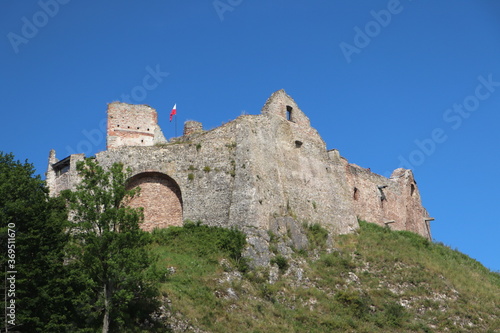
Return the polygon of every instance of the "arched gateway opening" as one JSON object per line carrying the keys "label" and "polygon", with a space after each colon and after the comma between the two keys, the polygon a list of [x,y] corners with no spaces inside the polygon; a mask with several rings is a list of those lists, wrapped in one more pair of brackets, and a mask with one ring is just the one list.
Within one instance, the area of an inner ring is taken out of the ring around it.
{"label": "arched gateway opening", "polygon": [[144,222],[140,228],[146,231],[151,231],[156,228],[166,228],[170,226],[181,226],[183,219],[182,198],[180,188],[176,182],[172,178],[165,174],[157,172],[143,172],[132,177],[128,180],[127,189],[132,189],[140,186],[140,193],[131,200],[128,205],[135,208],[140,207],[144,207]]}

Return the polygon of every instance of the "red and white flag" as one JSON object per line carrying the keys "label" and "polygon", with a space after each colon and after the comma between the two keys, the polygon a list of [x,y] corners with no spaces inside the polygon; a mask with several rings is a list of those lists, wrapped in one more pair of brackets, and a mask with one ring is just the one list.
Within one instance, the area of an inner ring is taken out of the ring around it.
{"label": "red and white flag", "polygon": [[175,104],[171,112],[170,113],[170,122],[172,121],[174,114],[175,116],[177,112],[176,111],[176,104]]}

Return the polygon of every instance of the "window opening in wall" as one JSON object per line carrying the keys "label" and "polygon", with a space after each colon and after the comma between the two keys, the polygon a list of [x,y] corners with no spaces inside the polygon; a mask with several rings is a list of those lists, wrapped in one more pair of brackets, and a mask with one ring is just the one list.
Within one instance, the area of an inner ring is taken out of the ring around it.
{"label": "window opening in wall", "polygon": [[117,126],[118,127],[120,127],[119,123]]}
{"label": "window opening in wall", "polygon": [[415,185],[413,184],[411,184],[411,191],[410,195],[413,196],[415,189]]}
{"label": "window opening in wall", "polygon": [[68,157],[54,164],[53,165],[53,170],[55,171],[56,177],[58,177],[67,172],[70,170],[70,158]]}
{"label": "window opening in wall", "polygon": [[137,127],[137,129],[140,129],[140,127]]}
{"label": "window opening in wall", "polygon": [[303,142],[299,140],[296,140],[295,142],[295,146],[296,148],[300,148],[302,146]]}
{"label": "window opening in wall", "polygon": [[383,190],[388,187],[386,186],[388,185],[381,185],[377,187],[379,188],[378,189],[380,193],[380,199],[382,202],[387,199]]}
{"label": "window opening in wall", "polygon": [[70,167],[69,165],[66,165],[61,168],[56,170],[56,176],[60,176],[65,173],[69,171]]}
{"label": "window opening in wall", "polygon": [[356,201],[359,199],[359,191],[357,187],[354,187],[353,199]]}
{"label": "window opening in wall", "polygon": [[145,142],[143,141],[145,140],[141,139],[141,143]]}
{"label": "window opening in wall", "polygon": [[292,114],[293,108],[290,106],[286,106],[286,117],[288,121],[292,121]]}

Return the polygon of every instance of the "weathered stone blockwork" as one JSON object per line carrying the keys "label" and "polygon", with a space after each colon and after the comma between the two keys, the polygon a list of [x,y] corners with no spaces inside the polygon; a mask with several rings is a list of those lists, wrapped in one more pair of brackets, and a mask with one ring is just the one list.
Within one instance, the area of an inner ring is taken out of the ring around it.
{"label": "weathered stone blockwork", "polygon": [[107,148],[108,149],[124,146],[150,146],[157,143],[167,143],[160,128],[157,123],[157,114],[154,109],[146,105],[131,105],[124,103],[115,102],[108,105]]}
{"label": "weathered stone blockwork", "polygon": [[373,221],[383,225],[390,225],[391,229],[400,230],[408,230],[430,238],[430,229],[427,219],[428,213],[422,205],[419,192],[411,170],[397,169],[393,172],[390,179],[376,174],[367,169],[362,168],[354,164],[349,164],[345,161],[348,181],[352,190],[352,195],[354,202],[354,210],[359,219],[369,221]]}
{"label": "weathered stone blockwork", "polygon": [[171,226],[181,226],[183,222],[182,219],[182,200],[179,187],[175,181],[169,177],[163,174],[155,172],[144,172],[136,175],[129,180],[128,185],[129,189],[139,188],[139,193],[127,204],[132,207],[148,207],[144,211],[144,222],[141,228],[150,232],[155,228],[165,228]]}
{"label": "weathered stone blockwork", "polygon": [[51,195],[56,195],[61,191],[67,189],[74,190],[79,180],[79,178],[76,169],[76,165],[78,161],[83,161],[85,157],[84,154],[77,154],[71,155],[61,160],[57,160],[55,150],[51,150],[49,154],[49,159],[48,168],[46,174],[46,181]]}
{"label": "weathered stone blockwork", "polygon": [[[302,223],[318,223],[333,233],[349,233],[358,227],[357,217],[401,230],[409,230],[430,238],[430,232],[426,219],[428,215],[421,203],[417,187],[410,170],[397,169],[389,179],[349,163],[335,150],[327,151],[324,141],[292,98],[280,89],[267,100],[260,115],[245,115],[210,131],[203,131],[201,123],[191,121],[186,123],[183,136],[169,141],[151,139],[162,133],[157,124],[156,113],[151,107],[115,103],[109,104],[108,150],[98,153],[95,158],[106,167],[115,162],[122,162],[133,171],[128,186],[140,186],[142,195],[132,200],[131,206],[144,207],[145,221],[142,227],[147,230],[181,224],[184,219],[199,220],[209,225],[238,228],[246,232],[249,245],[248,254],[257,260],[257,264],[269,263],[268,230],[290,229],[292,246],[299,248],[304,246],[304,235],[300,233]],[[47,176],[52,195],[73,186],[77,179],[58,176],[55,154],[51,154]],[[84,158],[79,155],[71,155],[71,161]],[[74,164],[67,171],[74,176]],[[122,133],[123,126],[128,126]]]}
{"label": "weathered stone blockwork", "polygon": [[183,134],[185,136],[190,135],[195,133],[199,133],[203,132],[203,128],[202,123],[195,121],[186,121],[184,125],[184,129]]}

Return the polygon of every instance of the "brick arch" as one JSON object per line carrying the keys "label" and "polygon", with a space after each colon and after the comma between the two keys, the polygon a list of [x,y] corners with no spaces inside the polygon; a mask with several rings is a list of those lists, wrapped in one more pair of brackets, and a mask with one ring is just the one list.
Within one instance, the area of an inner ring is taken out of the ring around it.
{"label": "brick arch", "polygon": [[183,207],[181,191],[179,186],[176,181],[167,175],[159,172],[143,172],[130,178],[127,183],[127,189],[140,188],[140,193],[127,204],[131,207],[144,207],[144,221],[141,226],[142,230],[151,231],[156,228],[166,228],[170,226],[181,226],[183,221]]}

